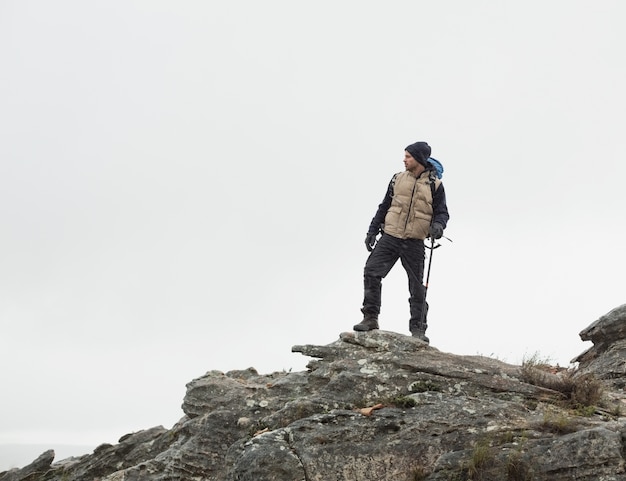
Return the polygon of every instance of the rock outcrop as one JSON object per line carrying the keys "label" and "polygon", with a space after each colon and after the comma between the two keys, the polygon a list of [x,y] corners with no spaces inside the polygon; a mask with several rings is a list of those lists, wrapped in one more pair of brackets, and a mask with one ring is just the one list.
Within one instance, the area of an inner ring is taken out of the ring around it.
{"label": "rock outcrop", "polygon": [[171,430],[158,427],[123,436],[116,445],[100,445],[92,454],[53,463],[54,453],[49,450],[27,467],[0,473],[0,481],[82,481],[189,480],[226,481],[433,480],[563,480],[626,481],[625,456],[626,417],[622,417],[626,398],[623,388],[626,377],[626,304],[606,314],[580,333],[581,339],[593,341],[593,347],[576,358],[578,368],[558,369],[536,363],[516,366],[483,356],[460,356],[439,351],[417,339],[391,332],[342,333],[337,341],[325,346],[294,346],[292,350],[312,358],[305,371],[261,375],[253,369],[225,372],[211,371],[189,383],[182,407],[185,415]]}
{"label": "rock outcrop", "polygon": [[583,341],[593,341],[593,346],[589,349],[575,358],[572,362],[579,363],[580,372],[592,373],[601,379],[606,381],[618,390],[622,390],[626,384],[626,303],[612,310],[590,325],[579,334]]}

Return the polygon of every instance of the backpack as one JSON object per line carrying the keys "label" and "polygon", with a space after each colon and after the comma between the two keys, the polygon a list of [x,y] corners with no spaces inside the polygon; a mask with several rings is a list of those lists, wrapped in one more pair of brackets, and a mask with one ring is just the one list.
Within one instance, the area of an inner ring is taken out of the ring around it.
{"label": "backpack", "polygon": [[433,167],[435,169],[436,173],[438,179],[441,179],[443,175],[444,169],[442,164],[438,160],[431,157],[430,156],[427,160]]}

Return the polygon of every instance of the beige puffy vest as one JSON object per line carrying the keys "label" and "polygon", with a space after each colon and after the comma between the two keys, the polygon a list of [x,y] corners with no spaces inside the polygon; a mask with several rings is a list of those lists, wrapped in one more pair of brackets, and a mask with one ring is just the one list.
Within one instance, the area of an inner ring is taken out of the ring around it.
{"label": "beige puffy vest", "polygon": [[394,185],[391,205],[386,214],[383,231],[387,234],[397,238],[406,239],[410,238],[423,239],[427,238],[433,212],[433,200],[431,186],[431,181],[435,183],[436,190],[442,182],[438,179],[431,180],[429,171],[424,172],[417,178],[411,172],[406,171],[396,175]]}

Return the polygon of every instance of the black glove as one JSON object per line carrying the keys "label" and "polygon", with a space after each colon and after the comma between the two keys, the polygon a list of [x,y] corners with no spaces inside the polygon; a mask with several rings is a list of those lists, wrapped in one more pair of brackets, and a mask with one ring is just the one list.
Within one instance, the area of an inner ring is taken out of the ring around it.
{"label": "black glove", "polygon": [[365,240],[365,244],[368,251],[371,252],[375,246],[376,242],[377,233],[367,233]]}
{"label": "black glove", "polygon": [[431,225],[429,229],[429,236],[433,239],[440,239],[443,235],[443,229],[442,225],[436,222],[432,224]]}

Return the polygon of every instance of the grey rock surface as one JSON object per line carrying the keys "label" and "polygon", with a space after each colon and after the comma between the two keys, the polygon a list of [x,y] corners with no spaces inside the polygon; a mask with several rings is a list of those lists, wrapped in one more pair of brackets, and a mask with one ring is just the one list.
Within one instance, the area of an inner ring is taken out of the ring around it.
{"label": "grey rock surface", "polygon": [[622,390],[626,385],[626,303],[612,310],[581,331],[579,335],[583,341],[593,341],[593,346],[589,349],[572,360],[579,364],[580,373],[591,373],[612,384],[615,389]]}
{"label": "grey rock surface", "polygon": [[[307,345],[295,346],[291,349],[311,358],[306,371],[259,374],[256,370],[210,371],[188,383],[182,406],[184,417],[170,429],[156,427],[121,437],[117,445],[101,445],[91,454],[54,463],[54,452],[49,450],[27,467],[0,473],[0,481],[80,481],[189,480],[223,481],[436,480],[563,480],[626,481],[625,453],[626,418],[622,417],[626,356],[626,306],[621,306],[599,319],[581,333],[582,340],[591,340],[595,345],[577,358],[578,368],[546,370],[536,377],[528,374],[537,367],[511,365],[492,358],[447,354],[414,338],[386,331],[342,333],[337,341],[325,346]],[[558,388],[593,376],[602,387],[603,395],[595,406],[581,406],[573,403],[568,390]]]}

